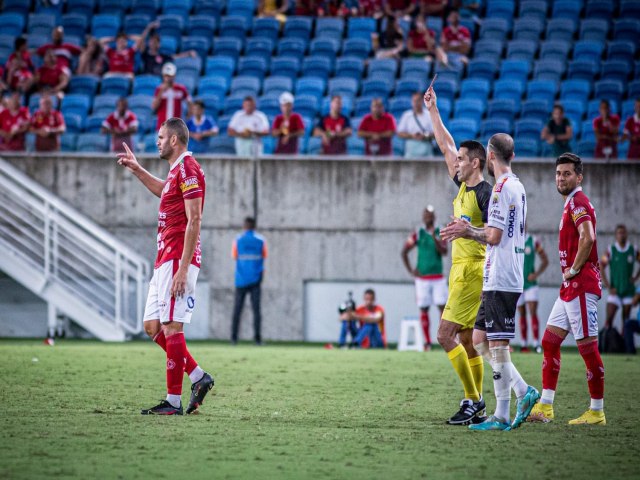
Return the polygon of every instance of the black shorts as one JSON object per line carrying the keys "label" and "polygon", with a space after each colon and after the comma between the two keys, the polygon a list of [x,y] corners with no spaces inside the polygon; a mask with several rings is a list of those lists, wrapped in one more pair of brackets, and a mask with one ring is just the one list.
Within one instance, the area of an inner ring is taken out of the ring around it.
{"label": "black shorts", "polygon": [[486,331],[488,340],[512,340],[515,336],[515,315],[517,307],[517,303],[521,293],[513,292],[491,291],[482,291],[482,297],[481,304],[478,311],[474,328],[482,331]]}

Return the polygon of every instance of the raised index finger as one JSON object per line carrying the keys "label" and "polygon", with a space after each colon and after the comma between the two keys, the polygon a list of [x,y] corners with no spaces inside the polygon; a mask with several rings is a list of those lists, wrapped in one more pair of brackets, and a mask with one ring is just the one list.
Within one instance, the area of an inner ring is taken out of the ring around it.
{"label": "raised index finger", "polygon": [[123,142],[123,145],[125,149],[129,155],[133,156],[133,152],[130,149],[127,143],[125,142]]}

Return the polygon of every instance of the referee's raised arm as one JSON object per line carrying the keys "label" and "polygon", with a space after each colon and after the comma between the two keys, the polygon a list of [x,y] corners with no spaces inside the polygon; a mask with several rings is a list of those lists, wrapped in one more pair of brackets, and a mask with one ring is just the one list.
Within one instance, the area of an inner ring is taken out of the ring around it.
{"label": "referee's raised arm", "polygon": [[434,131],[434,135],[438,145],[445,158],[449,175],[453,180],[456,174],[456,164],[458,153],[454,139],[444,125],[440,116],[437,106],[437,98],[433,87],[429,87],[425,93],[423,98],[427,109],[430,115]]}

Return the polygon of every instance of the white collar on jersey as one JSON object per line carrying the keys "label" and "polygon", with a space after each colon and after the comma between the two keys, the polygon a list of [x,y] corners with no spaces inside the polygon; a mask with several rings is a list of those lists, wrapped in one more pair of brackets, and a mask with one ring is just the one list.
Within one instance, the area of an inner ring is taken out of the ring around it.
{"label": "white collar on jersey", "polygon": [[568,195],[564,205],[566,207],[569,202],[572,198],[577,192],[582,191],[582,187],[580,186],[578,186]]}
{"label": "white collar on jersey", "polygon": [[172,170],[182,161],[185,156],[190,155],[188,156],[192,155],[192,152],[190,151],[186,151],[178,157],[175,162],[171,165],[170,170]]}

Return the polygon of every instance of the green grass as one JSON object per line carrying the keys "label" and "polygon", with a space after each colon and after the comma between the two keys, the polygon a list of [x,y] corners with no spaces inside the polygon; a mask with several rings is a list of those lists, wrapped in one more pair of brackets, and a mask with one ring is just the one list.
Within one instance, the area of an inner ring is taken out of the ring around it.
{"label": "green grass", "polygon": [[[569,427],[566,422],[586,410],[588,398],[583,362],[575,352],[564,353],[554,424],[526,424],[516,431],[482,433],[445,425],[443,421],[455,411],[462,391],[442,350],[422,354],[391,351],[342,351],[300,346],[234,347],[219,344],[193,343],[191,353],[216,378],[216,386],[197,415],[178,417],[142,417],[138,411],[165,396],[164,353],[149,341],[112,346],[93,342],[59,342],[53,348],[34,341],[1,341],[0,345],[1,399],[0,430],[0,478],[125,478],[209,479],[332,478],[339,479],[492,478],[638,478],[638,414],[640,363],[635,357],[606,356],[606,427]],[[541,356],[513,354],[514,360],[526,380],[539,387]],[[494,405],[491,375],[485,375],[484,393],[490,410]],[[184,400],[190,390],[185,378]]]}

